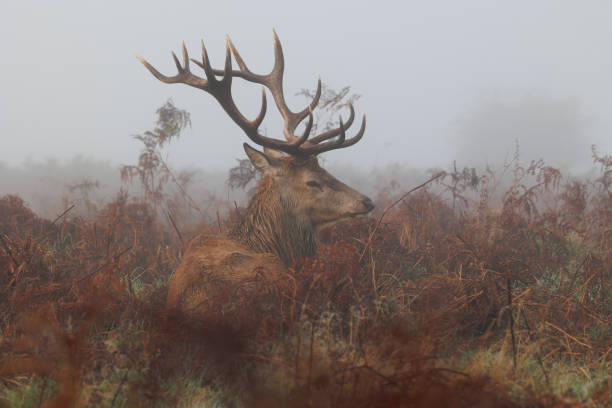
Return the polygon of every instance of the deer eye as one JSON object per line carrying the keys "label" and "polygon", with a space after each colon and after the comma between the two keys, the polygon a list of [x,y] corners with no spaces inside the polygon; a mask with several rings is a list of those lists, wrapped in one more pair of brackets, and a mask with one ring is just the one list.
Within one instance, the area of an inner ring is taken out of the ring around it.
{"label": "deer eye", "polygon": [[319,188],[317,189],[322,190],[322,187],[318,182],[314,181],[308,181],[306,184],[311,187],[315,188]]}

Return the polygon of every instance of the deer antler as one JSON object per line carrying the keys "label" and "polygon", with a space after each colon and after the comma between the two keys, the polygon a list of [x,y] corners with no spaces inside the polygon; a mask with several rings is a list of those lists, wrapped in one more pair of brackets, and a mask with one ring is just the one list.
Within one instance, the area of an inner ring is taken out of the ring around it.
{"label": "deer antler", "polygon": [[[356,143],[363,137],[366,122],[364,114],[360,130],[353,138],[346,139],[346,130],[352,125],[354,118],[354,107],[349,103],[350,116],[346,124],[339,118],[339,127],[329,130],[308,140],[313,124],[312,110],[317,106],[321,93],[321,79],[318,79],[317,90],[311,103],[301,112],[292,112],[286,103],[283,91],[284,58],[282,48],[276,32],[274,32],[274,47],[275,61],[272,71],[266,75],[256,74],[250,71],[228,36],[226,42],[226,53],[224,69],[212,69],[206,49],[202,41],[202,62],[190,59],[204,70],[206,79],[194,75],[189,68],[189,57],[184,42],[182,44],[183,64],[180,63],[173,51],[172,56],[178,71],[177,75],[171,77],[163,75],[145,60],[137,55],[137,57],[150,72],[159,80],[165,83],[183,83],[203,90],[213,95],[230,117],[234,120],[253,142],[264,147],[275,149],[296,156],[305,156],[314,155],[331,150],[350,146]],[[262,88],[262,105],[259,113],[253,121],[247,120],[237,108],[231,96],[231,85],[233,76],[247,81],[260,84],[268,88],[284,121],[283,131],[286,141],[270,138],[260,134],[258,130],[265,116],[267,106],[265,88]],[[308,120],[303,133],[299,136],[295,135],[295,130],[307,116]],[[240,69],[232,70],[232,53]]]}

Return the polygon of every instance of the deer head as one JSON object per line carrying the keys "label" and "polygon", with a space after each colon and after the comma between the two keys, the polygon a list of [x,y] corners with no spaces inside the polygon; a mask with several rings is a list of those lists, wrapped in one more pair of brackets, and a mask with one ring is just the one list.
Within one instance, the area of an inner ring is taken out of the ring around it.
{"label": "deer head", "polygon": [[[353,123],[355,114],[353,106],[349,104],[350,115],[345,124],[340,116],[338,126],[310,138],[313,122],[313,110],[318,104],[321,93],[321,81],[319,77],[316,94],[309,106],[299,112],[292,112],[286,103],[283,91],[284,58],[280,41],[274,31],[274,48],[275,60],[273,70],[267,75],[256,74],[250,71],[230,39],[226,39],[226,52],[224,69],[212,69],[203,41],[201,61],[190,59],[184,43],[182,45],[183,63],[172,53],[178,71],[177,75],[169,77],[162,74],[141,57],[137,56],[144,65],[156,78],[165,83],[182,83],[208,92],[215,98],[230,117],[245,133],[251,141],[264,148],[263,152],[254,149],[245,143],[244,148],[253,165],[264,176],[258,192],[251,202],[244,222],[232,235],[247,243],[252,249],[276,252],[286,263],[299,256],[312,255],[316,249],[317,235],[321,228],[329,226],[346,219],[367,215],[374,207],[372,200],[341,182],[318,165],[317,154],[353,145],[363,137],[366,123],[364,114],[359,131],[351,138],[346,138],[346,131]],[[237,108],[232,98],[231,87],[233,77],[262,85],[262,100],[260,112],[254,120],[247,120]],[[284,121],[283,133],[285,140],[271,138],[261,134],[258,130],[265,116],[267,107],[265,88],[269,90]],[[206,78],[195,76],[190,70],[190,60],[202,68]],[[303,133],[296,135],[296,129],[308,117]],[[239,70],[232,69],[232,55],[239,66]]]}
{"label": "deer head", "polygon": [[316,157],[311,157],[301,160],[293,157],[279,158],[275,155],[263,153],[251,148],[248,144],[244,144],[245,151],[256,169],[263,174],[268,181],[262,184],[266,190],[272,190],[282,200],[293,206],[295,216],[300,215],[307,218],[313,226],[319,230],[346,219],[364,215],[371,211],[374,207],[372,200],[338,180],[319,165]]}

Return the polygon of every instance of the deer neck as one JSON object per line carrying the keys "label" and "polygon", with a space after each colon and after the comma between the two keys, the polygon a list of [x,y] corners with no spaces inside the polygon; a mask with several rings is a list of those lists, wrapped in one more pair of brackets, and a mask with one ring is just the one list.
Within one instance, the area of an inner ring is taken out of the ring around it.
{"label": "deer neck", "polygon": [[229,234],[231,238],[243,244],[253,251],[261,253],[274,253],[288,266],[300,258],[314,256],[318,246],[318,234],[309,218],[303,214],[297,214],[295,199],[285,196],[275,187],[270,179],[266,177],[261,183],[255,196],[251,199],[245,216],[241,223],[234,228]]}

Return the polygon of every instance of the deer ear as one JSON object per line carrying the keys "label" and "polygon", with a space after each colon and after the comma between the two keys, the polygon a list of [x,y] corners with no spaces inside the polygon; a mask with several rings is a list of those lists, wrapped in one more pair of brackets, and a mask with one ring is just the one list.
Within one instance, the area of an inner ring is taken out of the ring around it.
{"label": "deer ear", "polygon": [[281,159],[287,156],[281,152],[281,151],[270,148],[264,147],[263,150],[264,154],[272,158]]}
{"label": "deer ear", "polygon": [[244,143],[243,146],[245,151],[251,162],[256,169],[263,174],[272,174],[276,173],[279,168],[281,163],[278,159],[257,150],[253,148],[246,143]]}

